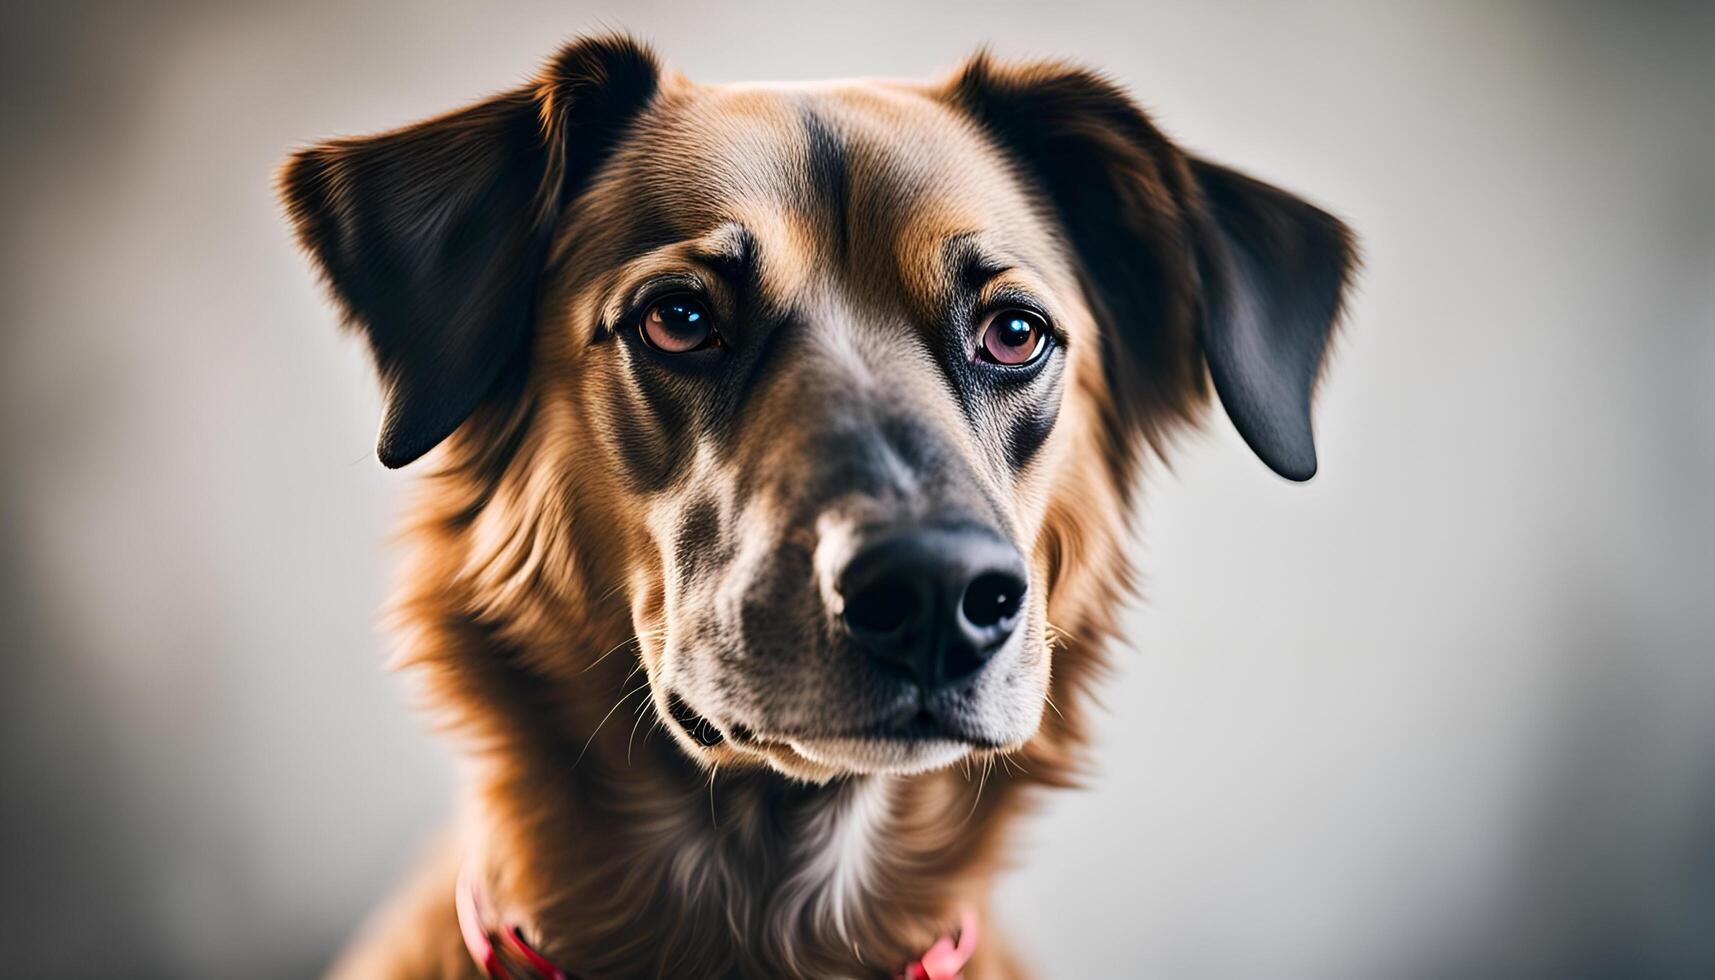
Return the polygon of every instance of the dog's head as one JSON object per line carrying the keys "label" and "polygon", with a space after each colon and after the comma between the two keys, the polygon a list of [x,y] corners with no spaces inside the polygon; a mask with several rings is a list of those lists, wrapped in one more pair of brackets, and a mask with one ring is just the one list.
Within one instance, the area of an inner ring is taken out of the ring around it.
{"label": "dog's head", "polygon": [[1279,474],[1302,481],[1315,471],[1309,404],[1353,256],[1346,228],[1299,198],[1182,153],[1116,88],[1094,74],[1053,65],[1004,66],[980,56],[940,83],[701,86],[667,74],[635,43],[607,37],[568,45],[533,85],[404,130],[325,144],[296,155],[283,174],[284,196],[301,235],[354,324],[369,340],[387,392],[378,456],[397,468],[444,444],[440,476],[473,487],[459,515],[473,614],[582,664],[599,654],[570,635],[542,641],[563,604],[591,605],[622,595],[656,705],[689,753],[708,760],[760,759],[799,777],[926,769],[1029,741],[1044,715],[1058,625],[1113,597],[1125,571],[1116,551],[1139,451],[1201,405],[1207,376],[1248,445]]}

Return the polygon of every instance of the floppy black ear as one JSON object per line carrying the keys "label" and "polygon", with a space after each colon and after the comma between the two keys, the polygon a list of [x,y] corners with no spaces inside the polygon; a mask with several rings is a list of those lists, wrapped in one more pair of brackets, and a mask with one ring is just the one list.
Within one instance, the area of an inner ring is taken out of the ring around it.
{"label": "floppy black ear", "polygon": [[565,47],[534,83],[455,112],[380,135],[331,141],[293,155],[280,176],[281,195],[303,245],[315,259],[350,322],[369,342],[386,398],[376,454],[390,468],[406,465],[441,443],[478,407],[507,366],[524,354],[531,333],[537,284],[560,210],[628,121],[654,96],[659,75],[653,56],[629,38],[609,37],[576,41]]}
{"label": "floppy black ear", "polygon": [[1050,201],[1082,266],[1094,312],[1103,321],[1107,372],[1119,422],[1153,439],[1166,422],[1199,404],[1205,365],[1225,408],[1248,445],[1276,472],[1293,480],[1309,479],[1317,467],[1310,423],[1310,399],[1355,254],[1350,235],[1339,221],[1281,190],[1187,156],[1168,140],[1119,88],[1097,74],[1056,64],[1000,65],[980,54],[959,71],[948,90],[951,99],[987,130]]}
{"label": "floppy black ear", "polygon": [[1337,321],[1356,252],[1351,233],[1340,221],[1291,194],[1218,165],[1192,159],[1191,168],[1204,202],[1198,221],[1203,304],[1199,333],[1216,391],[1235,426],[1252,450],[1280,475],[1296,481],[1308,480],[1318,469],[1311,422],[1311,402],[1332,328]]}

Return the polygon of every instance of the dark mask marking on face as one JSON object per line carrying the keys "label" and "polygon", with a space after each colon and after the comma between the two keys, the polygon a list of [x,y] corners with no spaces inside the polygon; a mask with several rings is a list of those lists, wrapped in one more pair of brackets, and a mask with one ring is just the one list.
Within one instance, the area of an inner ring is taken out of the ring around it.
{"label": "dark mask marking on face", "polygon": [[1046,381],[1051,387],[1050,394],[1044,399],[1016,412],[1010,423],[1006,447],[1007,462],[1014,473],[1021,472],[1031,461],[1050,435],[1057,420],[1059,408],[1059,375]]}
{"label": "dark mask marking on face", "polygon": [[608,406],[614,443],[630,489],[636,492],[656,492],[670,484],[679,460],[690,457],[693,437],[685,423],[685,413],[673,397],[668,397],[655,385],[637,375],[657,368],[636,363],[647,354],[635,350],[631,355],[634,373],[628,378],[614,378],[613,395]]}
{"label": "dark mask marking on face", "polygon": [[806,143],[808,207],[812,217],[819,221],[827,221],[832,230],[838,255],[844,258],[848,249],[849,221],[850,168],[846,148],[838,136],[823,118],[811,109],[805,108],[800,115]]}
{"label": "dark mask marking on face", "polygon": [[715,500],[708,496],[699,496],[686,507],[676,530],[674,544],[676,570],[683,581],[695,579],[703,569],[719,558],[723,548],[720,510]]}

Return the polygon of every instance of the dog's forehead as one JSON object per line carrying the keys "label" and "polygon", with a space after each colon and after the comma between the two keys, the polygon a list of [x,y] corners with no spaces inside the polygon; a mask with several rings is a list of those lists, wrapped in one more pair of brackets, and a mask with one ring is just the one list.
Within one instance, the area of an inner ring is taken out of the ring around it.
{"label": "dog's forehead", "polygon": [[818,84],[709,86],[696,89],[680,100],[666,100],[657,119],[659,137],[700,153],[705,169],[678,170],[678,177],[690,176],[702,192],[721,196],[754,194],[789,201],[808,188],[832,195],[842,181],[853,197],[895,196],[914,201],[931,192],[947,207],[993,205],[995,195],[1013,188],[1000,155],[967,118],[924,92],[901,84],[877,82],[847,82]]}
{"label": "dog's forehead", "polygon": [[607,174],[632,208],[653,215],[643,226],[661,238],[694,237],[733,222],[753,231],[765,248],[814,262],[885,261],[897,270],[928,267],[950,238],[973,235],[1026,263],[1054,265],[1059,242],[1012,164],[972,121],[921,85],[867,80],[800,84],[689,85],[656,103],[619,149]]}

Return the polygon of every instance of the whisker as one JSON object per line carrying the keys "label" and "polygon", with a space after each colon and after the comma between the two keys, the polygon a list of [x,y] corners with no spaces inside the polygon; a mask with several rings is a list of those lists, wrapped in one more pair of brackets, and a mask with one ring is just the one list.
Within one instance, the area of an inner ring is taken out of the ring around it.
{"label": "whisker", "polygon": [[[628,738],[626,758],[628,767],[630,766],[632,757],[632,746],[639,726],[648,713],[652,703],[650,699],[644,699],[640,704],[636,720]],[[655,722],[659,723],[658,717]]]}
{"label": "whisker", "polygon": [[603,726],[624,701],[633,695],[650,687],[646,680],[643,684],[624,693],[619,698],[603,717],[587,740],[570,768],[575,769],[579,764]]}
{"label": "whisker", "polygon": [[707,784],[709,799],[712,828],[718,829],[718,816],[716,812],[714,789],[716,775],[718,771],[718,764],[711,764],[709,778]]}
{"label": "whisker", "polygon": [[589,671],[602,662],[609,656],[621,648],[647,637],[665,634],[668,630],[664,626],[662,629],[639,631],[614,646],[587,665],[580,673]]}
{"label": "whisker", "polygon": [[984,760],[983,767],[978,783],[976,793],[973,799],[972,807],[960,825],[962,827],[972,819],[978,807],[989,774],[993,766],[993,756]]}
{"label": "whisker", "polygon": [[1050,695],[1044,692],[1044,700],[1062,721],[1066,720],[1063,714],[1054,702]]}
{"label": "whisker", "polygon": [[598,604],[606,601],[625,588],[627,583],[621,581],[608,590],[596,600]]}
{"label": "whisker", "polygon": [[1057,641],[1060,646],[1065,647],[1070,646],[1073,642],[1085,645],[1091,645],[1089,640],[1085,637],[1068,629],[1052,623],[1046,623],[1047,629],[1051,643]]}

